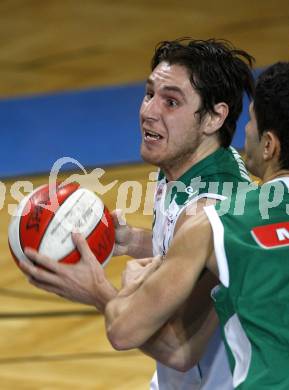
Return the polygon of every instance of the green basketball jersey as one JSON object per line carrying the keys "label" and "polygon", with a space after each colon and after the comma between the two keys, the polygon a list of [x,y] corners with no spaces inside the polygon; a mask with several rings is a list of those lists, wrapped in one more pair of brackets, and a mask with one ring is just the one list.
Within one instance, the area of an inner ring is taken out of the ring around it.
{"label": "green basketball jersey", "polygon": [[[160,173],[155,194],[154,209],[153,242],[153,255],[166,254],[172,240],[176,223],[180,215],[185,211],[186,207],[201,198],[223,199],[230,196],[237,188],[239,182],[246,183],[250,180],[241,158],[234,148],[220,148],[216,151],[190,168],[175,182],[168,182],[161,171]],[[151,389],[167,390],[176,389],[180,390],[191,389],[214,390],[232,390],[232,380],[226,352],[220,337],[219,328],[212,336],[201,360],[198,364],[186,372],[182,373],[165,366],[157,361],[157,373],[151,383]]]}
{"label": "green basketball jersey", "polygon": [[215,251],[218,265],[221,284],[213,293],[216,308],[221,324],[232,371],[234,387],[243,390],[289,390],[289,384],[289,202],[289,177],[269,182],[247,193],[245,198],[241,193],[237,194],[230,206],[230,211],[221,216],[220,207],[209,206],[205,209],[213,230]]}
{"label": "green basketball jersey", "polygon": [[226,148],[221,147],[216,151],[190,168],[176,181],[168,183],[162,171],[160,171],[154,201],[153,243],[153,250],[155,255],[166,253],[174,233],[174,229],[178,218],[187,206],[201,198],[209,198],[221,200],[230,197],[237,189],[240,182],[246,183],[250,180],[242,159],[236,150],[232,147]]}
{"label": "green basketball jersey", "polygon": [[[172,240],[176,223],[179,217],[188,205],[203,197],[217,199],[224,199],[236,190],[239,182],[248,182],[249,178],[243,162],[237,151],[231,147],[219,149],[193,166],[176,181],[168,183],[162,172],[160,172],[155,195],[154,208],[153,241],[153,255],[166,254]],[[167,390],[176,389],[180,390],[193,389],[211,390],[215,389],[226,390],[232,390],[232,381],[228,361],[223,343],[221,341],[218,329],[211,338],[205,353],[199,363],[186,372],[182,373],[165,366],[157,361],[157,373],[151,383],[151,389]]]}

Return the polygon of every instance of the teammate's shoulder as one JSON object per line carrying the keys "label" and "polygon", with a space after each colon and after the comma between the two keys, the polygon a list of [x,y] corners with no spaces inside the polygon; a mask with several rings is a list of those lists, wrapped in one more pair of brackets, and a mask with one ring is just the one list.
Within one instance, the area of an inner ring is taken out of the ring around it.
{"label": "teammate's shoulder", "polygon": [[181,226],[187,222],[188,221],[192,221],[189,223],[199,223],[201,219],[202,220],[204,213],[204,207],[206,206],[213,205],[215,204],[217,200],[215,199],[205,198],[201,198],[196,201],[189,204],[185,207],[183,211],[180,215],[177,221],[175,228],[175,232],[179,230]]}
{"label": "teammate's shoulder", "polygon": [[205,228],[209,226],[210,225],[206,214],[204,210],[204,206],[198,208],[196,212],[195,212],[190,215],[188,214],[184,217],[183,218],[178,230],[176,231],[181,231],[185,234],[194,230],[200,230],[201,226]]}

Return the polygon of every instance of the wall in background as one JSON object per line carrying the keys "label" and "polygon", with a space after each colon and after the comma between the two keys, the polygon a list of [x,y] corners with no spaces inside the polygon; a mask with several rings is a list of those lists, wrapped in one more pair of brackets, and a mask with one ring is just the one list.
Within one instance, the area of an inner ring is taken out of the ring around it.
{"label": "wall in background", "polygon": [[[76,159],[83,165],[87,167],[101,167],[107,165],[121,164],[141,161],[139,154],[140,134],[138,113],[144,92],[144,87],[142,83],[123,86],[91,89],[82,91],[51,94],[0,100],[0,123],[1,133],[0,178],[49,172],[57,159],[66,156]],[[247,121],[248,102],[245,98],[243,113],[239,121],[233,145],[238,148],[242,148],[244,144],[244,127]],[[68,164],[62,168],[72,170],[72,166]]]}

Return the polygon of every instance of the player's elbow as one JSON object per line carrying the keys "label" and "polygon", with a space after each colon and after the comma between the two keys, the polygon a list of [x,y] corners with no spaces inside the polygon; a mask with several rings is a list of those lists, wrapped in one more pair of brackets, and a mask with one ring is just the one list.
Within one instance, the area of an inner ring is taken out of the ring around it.
{"label": "player's elbow", "polygon": [[132,338],[125,335],[122,335],[120,332],[116,331],[111,331],[106,334],[108,334],[108,338],[112,346],[115,350],[122,351],[137,348],[140,346],[138,342],[137,344]]}
{"label": "player's elbow", "polygon": [[110,343],[114,349],[120,351],[132,349],[134,347],[128,341],[126,338],[119,334],[120,333],[111,329],[107,331],[107,336]]}
{"label": "player's elbow", "polygon": [[172,362],[171,367],[172,368],[176,370],[181,372],[185,372],[189,370],[191,367],[191,365],[187,362],[179,360]]}
{"label": "player's elbow", "polygon": [[189,370],[199,362],[200,358],[199,354],[194,354],[196,355],[189,353],[189,354],[182,352],[184,351],[177,350],[176,351],[168,356],[167,355],[167,360],[165,364],[171,368],[181,372],[186,372]]}
{"label": "player's elbow", "polygon": [[116,315],[116,311],[115,311],[117,307],[110,302],[107,306],[105,313],[106,321],[106,329],[107,337],[113,348],[117,350],[127,350],[132,349],[138,347],[135,342],[133,330],[130,328],[128,323],[122,316]]}
{"label": "player's elbow", "polygon": [[132,317],[131,312],[124,311],[120,311],[119,306],[113,302],[109,302],[105,310],[106,325],[106,329],[107,337],[111,344],[114,349],[119,350],[128,350],[140,347],[146,340],[146,333],[144,329],[139,325],[140,321]]}
{"label": "player's elbow", "polygon": [[194,366],[198,364],[199,360],[195,359],[196,360],[192,359],[193,360],[188,360],[178,361],[175,366],[175,370],[177,370],[181,372],[186,372],[192,368]]}
{"label": "player's elbow", "polygon": [[172,358],[168,363],[168,366],[173,369],[181,372],[185,372],[189,370],[191,367],[195,365],[194,362],[190,362],[183,359]]}
{"label": "player's elbow", "polygon": [[126,329],[122,329],[122,327],[113,325],[107,328],[107,336],[109,341],[114,349],[120,351],[133,349],[139,347],[139,346],[134,339],[131,334],[128,333]]}
{"label": "player's elbow", "polygon": [[124,340],[118,337],[118,336],[114,334],[108,333],[108,339],[111,345],[115,350],[120,351],[126,350],[130,349],[127,344],[127,343],[123,341]]}

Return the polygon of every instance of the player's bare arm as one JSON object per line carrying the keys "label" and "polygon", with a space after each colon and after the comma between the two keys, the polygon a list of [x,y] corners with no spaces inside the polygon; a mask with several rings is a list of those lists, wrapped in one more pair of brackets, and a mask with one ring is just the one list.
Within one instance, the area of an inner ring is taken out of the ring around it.
{"label": "player's bare arm", "polygon": [[143,344],[174,315],[177,310],[191,295],[193,288],[212,253],[213,249],[211,230],[209,223],[204,213],[200,213],[194,218],[189,220],[179,229],[165,260],[161,266],[147,278],[143,282],[140,287],[132,291],[121,290],[115,299],[108,304],[105,312],[108,337],[116,349],[126,349],[139,347]]}
{"label": "player's bare arm", "polygon": [[[169,367],[182,371],[186,371],[196,364],[200,359],[208,340],[218,325],[218,320],[213,305],[210,294],[211,289],[218,283],[218,279],[208,270],[204,270],[202,275],[189,298],[184,303],[162,328],[140,348],[143,352]],[[203,207],[210,204],[215,204],[215,200],[211,199],[203,198],[191,205],[189,209],[180,216],[176,225],[175,232],[187,221],[203,211]],[[202,344],[202,348],[198,347]]]}
{"label": "player's bare arm", "polygon": [[173,369],[185,372],[198,363],[202,357],[210,337],[214,331],[218,323],[218,319],[214,310],[210,310],[198,320],[194,323],[190,323],[190,330],[183,322],[178,313],[167,323],[162,327],[142,346],[141,350],[145,353],[155,358],[160,362]]}
{"label": "player's bare arm", "polygon": [[207,271],[198,282],[197,286],[193,290],[191,295],[162,328],[154,335],[141,347],[142,351],[167,366],[180,371],[186,371],[199,362],[202,357],[205,348],[218,323],[217,315],[213,309],[211,303],[206,305],[206,300],[212,300],[208,297],[202,297],[202,302],[205,303],[204,308],[195,298],[202,296],[201,291],[206,292],[207,284],[211,282],[206,279],[211,278],[211,274]]}
{"label": "player's bare arm", "polygon": [[[208,270],[204,270],[191,294],[181,307],[177,310],[173,317],[147,342],[141,347],[142,351],[152,357],[164,364],[170,367],[183,370],[188,369],[198,362],[201,356],[198,352],[196,338],[198,333],[203,335],[206,334],[208,339],[214,331],[218,323],[210,293],[212,289],[218,282],[218,278]],[[190,208],[184,211],[179,218],[175,229],[175,233],[189,220],[196,217],[198,214],[203,212],[203,207],[209,205],[217,203],[214,199],[201,198],[198,202],[191,204]],[[206,320],[210,317],[210,321]]]}
{"label": "player's bare arm", "polygon": [[[73,267],[55,263],[33,251],[28,251],[27,255],[36,263],[42,264],[49,272],[32,264],[24,264],[23,269],[29,276],[31,283],[35,286],[54,293],[71,300],[95,306],[102,312],[108,302],[116,296],[117,291],[105,277],[104,270],[100,267],[83,238],[79,235],[74,236],[75,243],[82,256],[80,262]],[[144,352],[175,368],[182,369],[186,361],[194,362],[192,355],[196,358],[196,354],[198,342],[196,338],[205,334],[204,329],[214,329],[214,322],[210,321],[206,323],[207,318],[213,315],[206,308],[205,298],[209,295],[203,294],[206,285],[211,283],[207,275],[192,293],[184,307],[178,311],[162,329],[141,348]],[[155,258],[135,260],[130,261],[123,276],[123,285],[128,287],[123,291],[135,291],[147,276],[153,272],[159,266]],[[186,305],[190,305],[191,299],[194,303],[195,318],[187,314],[194,312],[185,310]],[[204,319],[204,328],[200,325]],[[188,345],[194,344],[192,348]],[[195,298],[196,293],[199,299]]]}

